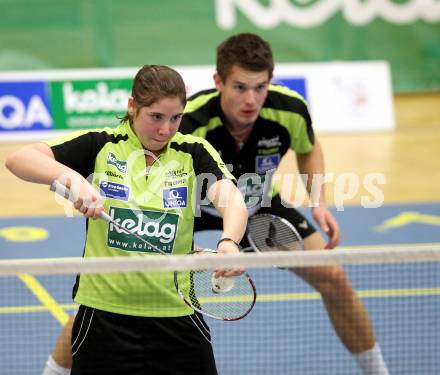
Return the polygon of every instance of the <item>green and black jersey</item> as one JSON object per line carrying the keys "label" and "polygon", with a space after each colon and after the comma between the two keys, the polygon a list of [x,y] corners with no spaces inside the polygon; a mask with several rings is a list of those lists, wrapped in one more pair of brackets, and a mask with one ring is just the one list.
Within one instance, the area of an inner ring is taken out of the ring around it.
{"label": "green and black jersey", "polygon": [[242,192],[249,207],[253,207],[257,209],[266,191],[271,189],[271,175],[278,166],[283,155],[290,149],[299,154],[308,153],[313,149],[314,141],[314,134],[310,117],[306,102],[298,93],[280,85],[270,85],[267,96],[251,134],[241,149],[237,150],[234,138],[223,125],[224,117],[220,104],[220,93],[215,89],[203,91],[195,94],[188,100],[180,129],[181,133],[197,135],[209,141],[220,154],[222,158],[237,179],[239,187]]}
{"label": "green and black jersey", "polygon": [[[56,160],[79,172],[83,176],[89,179],[105,199],[104,206],[109,215],[117,222],[144,237],[167,254],[186,254],[192,250],[194,217],[196,200],[200,193],[197,182],[197,176],[205,174],[211,183],[222,178],[234,178],[226,169],[219,155],[206,140],[190,135],[176,134],[151,166],[147,168],[143,147],[129,125],[124,123],[118,127],[80,132],[47,142],[54,154]],[[182,302],[175,291],[172,273],[133,273],[123,274],[80,275],[76,287],[75,302],[102,310],[129,315],[162,317],[187,315],[192,312]],[[133,256],[157,254],[142,242],[117,227],[102,220],[88,220],[84,257]]]}

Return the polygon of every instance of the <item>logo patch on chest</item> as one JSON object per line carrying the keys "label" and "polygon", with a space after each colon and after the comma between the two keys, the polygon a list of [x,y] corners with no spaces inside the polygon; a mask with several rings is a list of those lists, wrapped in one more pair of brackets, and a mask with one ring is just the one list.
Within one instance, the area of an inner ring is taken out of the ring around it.
{"label": "logo patch on chest", "polygon": [[130,189],[129,187],[124,185],[109,181],[101,181],[99,186],[101,192],[105,197],[110,198],[127,201],[129,197]]}
{"label": "logo patch on chest", "polygon": [[112,152],[109,152],[107,156],[107,164],[115,167],[122,173],[126,174],[128,169],[127,166],[127,161],[123,160],[119,160]]}
{"label": "logo patch on chest", "polygon": [[187,207],[187,186],[183,187],[177,187],[164,189],[162,190],[163,198],[163,208],[176,208]]}
{"label": "logo patch on chest", "polygon": [[[128,229],[143,237],[150,243],[161,250],[167,253],[172,253],[178,224],[178,215],[156,211],[133,210],[124,208],[114,207],[110,207],[109,214],[113,220],[123,227]],[[117,226],[110,223],[108,229],[108,235],[107,242],[109,247],[117,248],[126,251],[149,252],[156,253],[154,249]]]}
{"label": "logo patch on chest", "polygon": [[278,167],[280,160],[280,154],[274,154],[272,155],[266,155],[256,156],[256,172],[259,173],[264,173],[270,170],[275,169]]}

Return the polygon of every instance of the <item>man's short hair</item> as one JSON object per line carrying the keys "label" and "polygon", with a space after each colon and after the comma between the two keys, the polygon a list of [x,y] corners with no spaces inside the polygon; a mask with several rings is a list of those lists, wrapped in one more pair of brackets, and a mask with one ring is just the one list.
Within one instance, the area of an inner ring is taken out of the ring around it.
{"label": "man's short hair", "polygon": [[241,33],[230,37],[221,43],[217,48],[216,68],[219,75],[224,83],[233,66],[236,65],[247,70],[257,72],[268,71],[270,79],[273,76],[274,64],[272,50],[270,44],[257,35],[250,33]]}

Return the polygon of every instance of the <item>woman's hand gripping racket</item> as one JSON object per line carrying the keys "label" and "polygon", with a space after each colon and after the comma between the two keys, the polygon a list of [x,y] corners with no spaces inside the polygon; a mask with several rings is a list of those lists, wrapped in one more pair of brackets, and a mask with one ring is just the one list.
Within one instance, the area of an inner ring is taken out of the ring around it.
{"label": "woman's hand gripping racket", "polygon": [[[174,271],[174,282],[177,293],[185,303],[196,311],[212,318],[227,321],[233,321],[241,319],[248,315],[255,304],[256,298],[256,288],[250,276],[245,272],[237,276],[219,277],[215,277],[215,271],[211,270],[204,270],[200,271]],[[155,246],[144,238],[124,227],[112,219],[104,210],[100,215],[100,218],[112,224],[146,244],[153,250],[162,255],[169,255]],[[50,190],[73,202],[75,200],[70,190],[60,182],[56,181],[51,185]],[[215,250],[206,249],[195,253],[198,255],[203,254],[216,254]]]}
{"label": "woman's hand gripping racket", "polygon": [[[174,283],[179,294],[186,304],[196,311],[212,318],[227,321],[234,321],[239,320],[247,316],[255,305],[256,299],[256,289],[253,281],[246,271],[236,276],[216,277],[214,270],[198,270],[200,271],[180,272],[174,272]],[[204,249],[189,256],[202,256],[210,254],[217,255],[216,250]]]}
{"label": "woman's hand gripping racket", "polygon": [[286,251],[303,250],[304,246],[303,241],[299,233],[291,223],[285,219],[271,214],[257,214],[250,217],[248,223],[247,237],[251,247],[243,249],[244,252],[251,251],[261,252],[276,251]]}

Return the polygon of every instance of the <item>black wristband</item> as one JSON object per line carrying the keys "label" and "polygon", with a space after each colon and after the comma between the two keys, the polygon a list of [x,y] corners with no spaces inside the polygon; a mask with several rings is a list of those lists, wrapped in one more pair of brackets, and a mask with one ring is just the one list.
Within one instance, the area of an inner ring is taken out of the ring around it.
{"label": "black wristband", "polygon": [[241,248],[240,244],[233,240],[234,239],[228,238],[221,238],[217,243],[217,249],[218,247],[221,242],[228,241],[233,242],[240,250]]}

